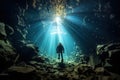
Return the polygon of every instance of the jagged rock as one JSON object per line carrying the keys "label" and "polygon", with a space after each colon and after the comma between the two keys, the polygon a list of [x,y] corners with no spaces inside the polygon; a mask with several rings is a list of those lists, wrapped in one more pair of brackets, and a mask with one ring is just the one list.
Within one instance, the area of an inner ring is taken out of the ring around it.
{"label": "jagged rock", "polygon": [[5,40],[7,35],[5,29],[5,24],[0,22],[0,39]]}
{"label": "jagged rock", "polygon": [[36,56],[32,58],[34,59],[33,60],[37,61],[38,62],[44,63],[45,62],[45,58],[42,56]]}
{"label": "jagged rock", "polygon": [[9,68],[8,69],[8,74],[10,75],[10,79],[14,80],[18,79],[16,80],[24,80],[29,79],[30,80],[34,80],[35,76],[35,72],[36,70],[33,66],[27,65],[21,66],[23,65],[19,66],[21,65],[17,66],[12,66]]}
{"label": "jagged rock", "polygon": [[119,61],[120,59],[120,43],[113,43],[109,44],[105,45],[107,44],[103,45],[101,45],[101,48],[99,45],[96,47],[100,47],[96,49],[98,50],[97,51],[98,55],[99,55],[101,60],[103,61],[101,62],[106,62],[104,61],[109,60],[108,63],[109,63],[113,66],[120,66],[120,65],[118,65],[117,61]]}
{"label": "jagged rock", "polygon": [[79,78],[81,80],[85,80],[87,77],[84,75],[80,75]]}
{"label": "jagged rock", "polygon": [[94,76],[95,75],[95,71],[93,69],[89,69],[89,68],[82,73],[83,74],[88,77],[89,76]]}
{"label": "jagged rock", "polygon": [[105,51],[115,50],[116,49],[120,49],[120,43],[110,43],[112,44],[108,44],[105,49],[107,50]]}
{"label": "jagged rock", "polygon": [[[20,57],[19,57],[19,60],[21,62],[21,61],[30,61],[34,56],[38,55],[38,51],[37,48],[33,44],[27,44],[27,43],[21,42],[15,45],[14,47],[15,47],[16,51],[19,53]],[[18,44],[20,44],[19,46]],[[21,44],[20,43],[21,43]]]}
{"label": "jagged rock", "polygon": [[102,46],[102,47],[97,50],[98,52],[98,54],[101,60],[102,66],[108,63],[112,66],[105,67],[107,68],[107,69],[113,72],[118,73],[119,73],[119,69],[120,65],[118,61],[120,61],[120,43],[113,43],[109,44],[106,44]]}
{"label": "jagged rock", "polygon": [[85,65],[81,64],[83,65],[78,64],[75,68],[74,71],[78,74],[80,75],[84,75],[88,77],[88,76],[92,76],[96,74],[95,73],[92,67],[84,64]]}
{"label": "jagged rock", "polygon": [[25,27],[26,26],[23,18],[22,17],[22,16],[17,15],[18,21],[18,25]]}
{"label": "jagged rock", "polygon": [[35,68],[34,67],[29,65],[24,65],[26,66],[13,66],[9,68],[8,67],[8,72],[12,74],[19,74],[17,73],[22,74],[27,74],[35,72]]}
{"label": "jagged rock", "polygon": [[104,71],[104,67],[99,67],[95,69],[96,74],[100,74],[104,73],[105,69]]}
{"label": "jagged rock", "polygon": [[10,41],[6,41],[6,42],[2,40],[0,40],[0,63],[1,67],[0,65],[0,71],[3,70],[8,67],[14,63],[16,54],[15,50],[9,42]]}
{"label": "jagged rock", "polygon": [[[32,57],[37,55],[37,53],[35,49],[29,46],[30,47],[24,46],[20,49],[24,49],[24,52],[23,50],[21,54],[21,58],[23,58],[24,60],[28,60],[32,59]],[[27,59],[25,59],[25,58],[26,58]]]}
{"label": "jagged rock", "polygon": [[120,63],[119,65],[118,62],[120,59],[120,49],[114,49],[116,50],[111,50],[110,49],[109,54],[111,54],[109,62],[111,65],[120,67]]}
{"label": "jagged rock", "polygon": [[34,61],[30,61],[29,63],[35,65],[39,62]]}
{"label": "jagged rock", "polygon": [[11,26],[7,25],[5,25],[5,28],[7,36],[10,36],[14,34],[14,30]]}
{"label": "jagged rock", "polygon": [[105,48],[106,48],[107,45],[106,44],[104,45],[99,45],[97,46],[97,50],[96,51],[99,56],[99,57],[101,61],[101,63],[105,64],[105,60],[109,57],[109,55]]}
{"label": "jagged rock", "polygon": [[[25,39],[20,29],[17,27],[17,28],[12,36],[12,38],[16,41],[24,40]],[[12,42],[14,42],[13,40]]]}
{"label": "jagged rock", "polygon": [[81,67],[78,65],[74,67],[74,71],[78,73],[80,75],[81,75],[83,71]]}
{"label": "jagged rock", "polygon": [[67,67],[66,70],[68,72],[73,72],[74,70],[74,68],[72,67]]}
{"label": "jagged rock", "polygon": [[[0,39],[4,40],[6,43],[8,39],[9,40],[16,51],[16,52],[20,54],[19,57],[19,61],[20,61],[24,60],[22,61],[26,60],[26,61],[30,59],[34,56],[37,55],[38,51],[37,47],[36,47],[32,44],[29,43],[28,45],[27,41],[25,41],[24,35],[23,35],[21,30],[18,28],[14,29],[8,25],[4,26],[6,25],[4,23],[0,23]],[[8,31],[5,31],[6,30]]]}
{"label": "jagged rock", "polygon": [[29,65],[33,66],[38,70],[43,69],[41,68],[46,68],[42,66],[44,66],[45,65],[40,63],[40,62],[35,61],[31,61],[30,60]]}

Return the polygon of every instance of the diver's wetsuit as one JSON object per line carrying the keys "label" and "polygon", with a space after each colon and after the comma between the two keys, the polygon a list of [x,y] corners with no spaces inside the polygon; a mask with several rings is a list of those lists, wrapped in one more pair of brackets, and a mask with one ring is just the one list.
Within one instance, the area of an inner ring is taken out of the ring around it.
{"label": "diver's wetsuit", "polygon": [[58,59],[60,59],[60,54],[61,56],[61,62],[63,62],[63,58],[64,48],[62,44],[60,42],[56,49],[56,51],[58,54]]}

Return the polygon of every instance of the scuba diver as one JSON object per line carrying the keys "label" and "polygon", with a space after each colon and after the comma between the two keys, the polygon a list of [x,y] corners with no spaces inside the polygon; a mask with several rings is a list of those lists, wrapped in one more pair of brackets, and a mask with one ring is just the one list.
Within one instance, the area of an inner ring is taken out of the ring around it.
{"label": "scuba diver", "polygon": [[58,53],[58,59],[60,59],[60,54],[61,56],[61,62],[63,62],[63,58],[64,48],[62,44],[60,43],[59,43],[56,49],[56,53]]}

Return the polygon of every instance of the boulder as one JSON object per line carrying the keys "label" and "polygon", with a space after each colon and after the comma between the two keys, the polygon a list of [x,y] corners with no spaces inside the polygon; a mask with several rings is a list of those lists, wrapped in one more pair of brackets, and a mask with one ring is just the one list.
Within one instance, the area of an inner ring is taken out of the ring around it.
{"label": "boulder", "polygon": [[107,62],[109,63],[113,66],[118,67],[120,67],[120,64],[118,62],[120,59],[120,49],[116,49],[114,50],[110,50],[109,52],[110,56],[110,60]]}
{"label": "boulder", "polygon": [[97,53],[100,58],[102,62],[106,62],[107,59],[109,64],[110,63],[112,66],[120,66],[118,63],[118,62],[120,59],[120,43],[112,43],[110,44],[98,45],[97,48]]}
{"label": "boulder", "polygon": [[5,69],[6,68],[7,68],[16,62],[15,61],[16,54],[15,50],[9,42],[8,40],[7,43],[5,41],[1,40],[0,41],[0,71]]}
{"label": "boulder", "polygon": [[29,74],[35,72],[35,68],[34,67],[29,65],[24,65],[26,66],[12,66],[9,68],[8,69],[8,73],[16,75],[17,74]]}
{"label": "boulder", "polygon": [[39,62],[44,63],[45,62],[45,58],[42,56],[35,56],[31,59],[36,61]]}
{"label": "boulder", "polygon": [[22,44],[17,43],[19,44],[16,44],[16,46],[14,46],[16,50],[20,55],[19,62],[24,61],[28,62],[29,61],[35,56],[38,55],[38,51],[36,47],[32,44],[28,44],[25,42],[26,43],[22,42],[19,42]]}
{"label": "boulder", "polygon": [[97,67],[95,70],[96,74],[100,74],[104,73],[104,67]]}
{"label": "boulder", "polygon": [[35,76],[35,72],[36,70],[33,66],[27,65],[22,66],[24,65],[22,65],[18,65],[20,66],[12,66],[9,68],[8,69],[8,73],[10,77],[9,79],[12,80],[29,80],[27,79],[31,80],[34,80]]}

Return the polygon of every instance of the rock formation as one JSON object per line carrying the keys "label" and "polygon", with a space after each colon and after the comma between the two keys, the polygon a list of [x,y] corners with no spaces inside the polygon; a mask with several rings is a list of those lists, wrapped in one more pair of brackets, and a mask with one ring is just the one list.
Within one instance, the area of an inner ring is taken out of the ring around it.
{"label": "rock formation", "polygon": [[[96,65],[92,62],[94,57],[90,55],[91,61],[90,65],[89,62],[89,58],[87,55],[86,57],[79,52],[75,54],[76,59],[75,62],[67,63],[69,62],[61,63],[54,61],[52,61],[48,58],[40,54],[38,55],[39,51],[37,46],[31,42],[28,38],[28,34],[32,34],[28,31],[33,23],[41,22],[41,20],[49,19],[50,18],[46,15],[48,14],[53,15],[52,11],[51,14],[49,9],[53,10],[51,6],[49,6],[48,0],[1,0],[0,3],[0,55],[0,80],[120,80],[119,68],[120,66],[119,62],[120,60],[120,43],[115,43],[99,45],[98,44],[97,51],[101,65]],[[83,42],[87,44],[88,47],[91,47],[88,49],[94,48],[90,45],[95,41],[94,45],[96,45],[97,40],[102,43],[103,42],[98,40],[104,40],[105,37],[99,36],[99,37],[94,34],[92,33],[95,33],[81,28],[79,29],[82,29],[84,33],[81,33],[86,36],[85,32],[91,32],[91,36],[95,35],[94,37],[96,37],[94,41],[88,45],[88,39],[87,41],[85,36],[85,38],[83,38]],[[101,11],[101,6],[99,3],[99,10],[95,14],[98,20],[98,21],[105,18],[106,15],[100,15],[99,14]],[[87,18],[90,16],[85,16],[84,20],[83,18],[84,26],[85,26],[87,22],[86,21],[97,24],[98,27],[98,22],[92,21],[93,17],[91,19]],[[72,12],[74,7],[80,4],[76,3],[75,6],[71,6],[72,3],[69,2],[73,0],[65,0],[70,4],[65,6],[70,9],[71,9],[70,12]],[[104,12],[109,11],[109,4],[107,4],[107,6],[102,7],[103,8],[105,9]],[[96,31],[100,31],[99,28],[96,27]],[[74,28],[79,30],[75,24]],[[80,0],[79,0],[75,0],[73,1],[80,2]],[[114,19],[114,16],[112,16],[112,19]],[[115,23],[119,24],[119,21]],[[93,39],[90,38],[91,42]],[[54,5],[53,1],[52,6]],[[43,16],[44,14],[45,12],[45,16]],[[77,39],[79,39],[80,35]],[[96,10],[95,8],[93,11]],[[103,17],[100,19],[101,16]],[[59,3],[60,0],[58,0]],[[85,52],[89,52],[89,50],[88,51]],[[101,28],[101,23],[100,26]],[[113,33],[115,32],[114,30]],[[90,50],[91,51],[94,49]]]}

